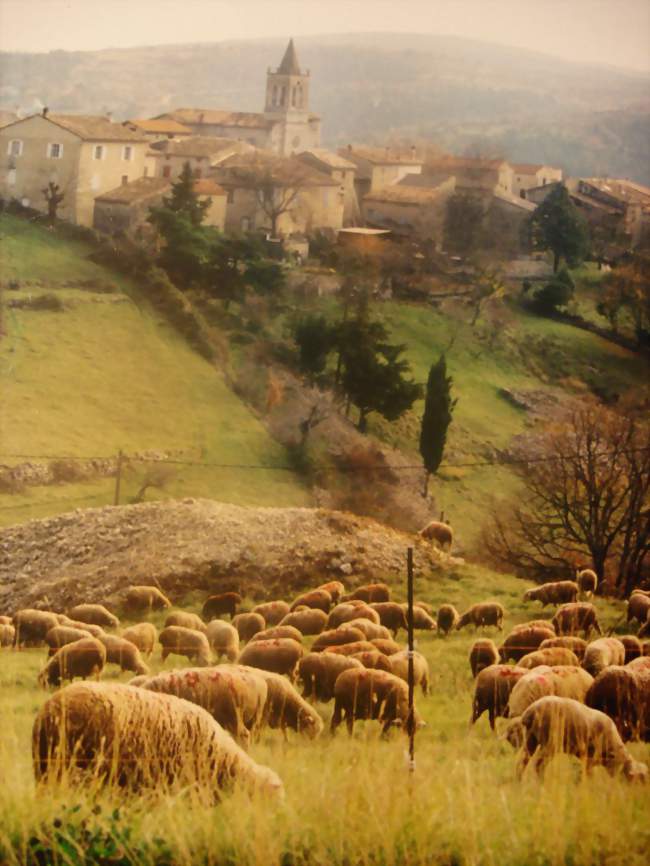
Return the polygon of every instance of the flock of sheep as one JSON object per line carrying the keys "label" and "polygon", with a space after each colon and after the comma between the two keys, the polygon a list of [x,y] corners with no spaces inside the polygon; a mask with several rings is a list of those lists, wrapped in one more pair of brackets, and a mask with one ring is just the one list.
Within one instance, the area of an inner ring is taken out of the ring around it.
{"label": "flock of sheep", "polygon": [[[346,595],[342,582],[333,580],[298,596],[291,604],[277,599],[260,604],[247,612],[237,612],[243,600],[234,591],[208,597],[199,616],[182,610],[169,613],[160,632],[147,620],[120,631],[117,617],[100,604],[79,604],[63,614],[33,609],[18,610],[12,618],[0,616],[0,646],[49,646],[48,659],[38,678],[43,687],[56,687],[81,677],[53,693],[40,710],[33,725],[33,760],[36,780],[89,777],[129,788],[193,786],[216,795],[234,781],[266,791],[282,791],[282,782],[274,771],[255,762],[246,751],[264,728],[291,730],[312,738],[321,734],[325,722],[313,704],[334,701],[329,730],[333,733],[343,721],[351,734],[356,720],[377,720],[384,735],[393,725],[407,729],[409,652],[395,640],[400,629],[407,630],[407,606],[391,600],[390,588],[384,583],[367,584]],[[598,763],[631,779],[646,779],[648,766],[633,759],[624,744],[631,739],[650,740],[650,641],[650,592],[636,590],[628,601],[628,621],[637,620],[641,626],[637,635],[603,638],[594,605],[577,597],[589,598],[596,588],[596,574],[585,568],[574,581],[548,583],[527,591],[523,599],[558,606],[551,619],[536,619],[514,627],[498,648],[491,638],[479,638],[472,644],[469,660],[475,683],[471,724],[486,711],[493,730],[497,716],[508,719],[505,738],[520,750],[519,771],[531,760],[539,771],[557,752],[575,754],[590,767]],[[437,632],[442,637],[465,626],[502,628],[504,608],[496,602],[476,603],[461,615],[447,603],[434,612],[427,603],[414,602],[413,628]],[[131,614],[172,607],[171,603],[155,585],[130,587],[124,603]],[[193,666],[151,674],[146,661],[159,644],[163,661],[170,655],[185,657]],[[430,670],[424,655],[413,653],[414,679],[426,697],[430,691]],[[128,684],[102,681],[99,676],[109,662],[135,674]],[[415,725],[423,723],[415,710]]]}

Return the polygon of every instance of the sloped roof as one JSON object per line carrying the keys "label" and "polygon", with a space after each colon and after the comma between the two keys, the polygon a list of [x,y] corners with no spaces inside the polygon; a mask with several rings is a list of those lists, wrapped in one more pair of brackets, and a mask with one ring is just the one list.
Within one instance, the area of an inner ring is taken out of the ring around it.
{"label": "sloped roof", "polygon": [[223,110],[194,108],[180,108],[157,116],[154,120],[171,119],[183,124],[200,125],[219,125],[229,127],[270,129],[277,121],[270,120],[260,113],[246,112],[236,112]]}
{"label": "sloped roof", "polygon": [[300,152],[297,157],[309,156],[333,169],[354,170],[357,168],[356,164],[345,159],[336,153],[323,148],[313,148]]}
{"label": "sloped roof", "polygon": [[520,174],[536,174],[540,170],[546,166],[542,164],[512,163],[510,165],[514,171]]}
{"label": "sloped roof", "polygon": [[181,157],[209,157],[223,151],[238,152],[245,149],[251,149],[250,145],[225,137],[201,136],[192,136],[188,138],[174,140],[165,140],[151,144],[150,152],[156,155],[167,155]]}
{"label": "sloped roof", "polygon": [[146,140],[142,134],[132,131],[120,123],[116,123],[104,116],[80,115],[69,115],[48,113],[45,119],[63,128],[84,140],[95,141],[110,141],[141,142]]}
{"label": "sloped roof", "polygon": [[181,134],[192,135],[192,130],[171,118],[162,118],[160,119],[135,119],[124,122],[130,124],[147,133],[174,134]]}
{"label": "sloped roof", "polygon": [[205,178],[203,179],[197,179],[194,183],[194,190],[198,195],[215,196],[226,196],[227,194],[225,190],[213,180],[209,178]]}
{"label": "sloped roof", "polygon": [[282,157],[268,151],[256,149],[254,151],[232,155],[223,161],[214,172],[217,179],[223,186],[240,186],[255,189],[257,177],[266,180],[270,177],[278,186],[293,187],[334,186],[338,187],[339,183],[328,174],[318,171],[296,157]]}
{"label": "sloped roof", "polygon": [[650,203],[650,188],[638,183],[625,179],[621,179],[605,177],[580,178],[580,179],[599,190],[621,201],[628,202],[633,202],[646,205]]}
{"label": "sloped roof", "polygon": [[301,75],[301,71],[293,39],[291,37],[282,60],[277,70],[278,73],[289,75]]}
{"label": "sloped roof", "polygon": [[352,145],[348,145],[348,147],[339,149],[338,153],[346,159],[354,161],[355,157],[376,165],[423,165],[423,159],[416,154],[413,153],[411,149],[405,150],[388,147],[383,148],[366,146]]}
{"label": "sloped roof", "polygon": [[517,208],[531,212],[535,210],[537,206],[536,203],[527,200],[520,197],[509,194],[503,191],[494,191],[492,196],[496,199]]}
{"label": "sloped roof", "polygon": [[440,186],[436,188],[412,186],[392,185],[368,194],[364,198],[364,202],[371,201],[420,206],[434,202],[439,199],[443,191]]}
{"label": "sloped roof", "polygon": [[132,204],[139,201],[165,194],[171,188],[172,182],[169,178],[155,177],[142,177],[95,197],[95,201],[121,204]]}
{"label": "sloped roof", "polygon": [[14,122],[19,119],[17,114],[11,111],[5,110],[0,110],[0,128],[1,128]]}

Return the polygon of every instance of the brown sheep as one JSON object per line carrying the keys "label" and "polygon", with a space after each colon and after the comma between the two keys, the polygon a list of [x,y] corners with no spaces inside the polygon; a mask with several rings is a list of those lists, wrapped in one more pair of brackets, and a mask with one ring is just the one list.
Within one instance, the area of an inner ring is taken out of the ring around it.
{"label": "brown sheep", "polygon": [[189,701],[202,707],[240,743],[246,748],[250,745],[251,735],[255,735],[262,726],[268,691],[267,683],[260,674],[252,670],[240,669],[223,665],[218,667],[189,668],[162,673],[146,678],[138,683],[139,687],[155,692],[169,694]]}
{"label": "brown sheep", "polygon": [[95,639],[103,644],[106,650],[106,662],[115,664],[120,666],[123,671],[132,671],[137,675],[149,674],[149,668],[144,662],[137,646],[124,638],[113,635],[105,634]]}
{"label": "brown sheep", "polygon": [[288,638],[302,644],[303,640],[303,634],[295,627],[291,625],[281,625],[269,628],[255,634],[251,639],[251,643],[253,642],[271,640],[281,638]]}
{"label": "brown sheep", "polygon": [[[205,602],[202,609],[202,615],[205,620],[209,621],[226,614],[232,618],[236,615],[238,606],[242,603],[242,597],[236,592],[225,592],[220,594],[209,596]],[[181,625],[181,623],[175,623],[174,624]]]}
{"label": "brown sheep", "polygon": [[375,583],[361,586],[343,598],[342,601],[361,601],[367,603],[365,604],[384,602],[390,601],[391,592],[389,586],[384,583]]}
{"label": "brown sheep", "polygon": [[[435,631],[437,627],[436,623],[430,613],[418,604],[414,604],[413,609],[413,628],[417,630],[422,630]],[[403,603],[401,606],[404,611],[406,621],[408,622],[408,607],[407,603]]]}
{"label": "brown sheep", "polygon": [[540,698],[547,695],[557,695],[583,702],[588,691],[593,681],[593,677],[580,667],[570,666],[558,666],[550,667],[540,666],[529,671],[514,687],[510,696],[506,715],[512,718],[521,716],[530,705]]}
{"label": "brown sheep", "polygon": [[93,636],[86,630],[58,625],[48,631],[45,637],[45,642],[49,648],[48,657],[52,656],[62,647],[68,644],[73,643],[83,638]]}
{"label": "brown sheep", "polygon": [[296,597],[290,607],[291,612],[302,606],[312,609],[317,609],[322,611],[326,614],[328,614],[332,605],[332,599],[330,593],[323,589],[307,591]]}
{"label": "brown sheep", "polygon": [[0,615],[0,625],[12,625],[12,617],[7,615]]}
{"label": "brown sheep", "polygon": [[481,670],[497,663],[499,659],[498,651],[494,642],[490,639],[480,639],[474,642],[470,650],[469,658],[472,675],[475,678]]}
{"label": "brown sheep", "polygon": [[153,654],[157,640],[158,635],[155,627],[152,623],[146,622],[133,625],[127,628],[122,631],[121,637],[135,645],[142,654],[149,657]]}
{"label": "brown sheep", "polygon": [[326,631],[320,634],[315,640],[311,648],[311,652],[320,652],[331,646],[335,646],[365,640],[365,635],[359,628],[346,626]]}
{"label": "brown sheep", "polygon": [[202,666],[209,666],[211,662],[210,647],[206,635],[201,632],[179,626],[167,626],[160,633],[158,639],[162,647],[162,661],[164,662],[168,655],[172,654],[184,656]]}
{"label": "brown sheep", "polygon": [[360,618],[351,620],[344,625],[339,627],[339,629],[352,628],[360,630],[367,640],[382,639],[390,639],[390,633],[385,626],[376,624],[367,619]]}
{"label": "brown sheep", "polygon": [[[323,720],[314,708],[310,706],[285,676],[262,669],[244,668],[246,670],[256,670],[266,681],[268,692],[264,715],[264,724],[273,729],[280,729],[286,737],[286,730],[290,729],[310,738],[318,737],[323,729]],[[228,667],[240,669],[240,665]]]}
{"label": "brown sheep", "polygon": [[15,633],[14,646],[40,646],[44,642],[47,632],[59,624],[57,615],[52,612],[26,608],[18,611],[13,618]]}
{"label": "brown sheep", "polygon": [[298,667],[298,679],[303,683],[303,697],[307,699],[314,699],[325,703],[334,697],[334,688],[337,677],[345,670],[355,668],[359,669],[363,667],[360,661],[353,657],[330,653],[316,653],[312,652],[305,655],[300,661]]}
{"label": "brown sheep", "polygon": [[422,601],[414,600],[413,605],[425,611],[429,616],[433,616],[434,612],[433,606],[427,602]]}
{"label": "brown sheep", "polygon": [[642,644],[638,637],[634,635],[626,635],[618,638],[625,648],[625,657],[624,664],[626,665],[633,660],[642,656],[643,652]]}
{"label": "brown sheep", "polygon": [[564,605],[558,609],[552,619],[552,623],[557,635],[572,635],[582,631],[586,638],[592,629],[599,634],[603,634],[598,621],[595,607],[591,603],[581,602],[577,603]]}
{"label": "brown sheep", "polygon": [[176,626],[206,633],[206,625],[198,615],[194,613],[183,611],[175,611],[167,615],[164,623],[164,627]]}
{"label": "brown sheep", "polygon": [[6,623],[0,623],[0,647],[8,647],[13,645],[15,640],[15,629],[13,625]]}
{"label": "brown sheep", "polygon": [[130,611],[157,610],[172,607],[171,602],[162,592],[157,586],[130,586],[126,594],[125,605]]}
{"label": "brown sheep", "polygon": [[264,619],[265,623],[267,627],[278,625],[281,621],[290,611],[290,607],[288,603],[282,600],[277,600],[257,604],[251,612],[260,614]]}
{"label": "brown sheep", "polygon": [[[373,602],[369,606],[379,614],[380,624],[396,635],[400,628],[406,629],[408,628],[405,610],[401,605],[395,602]],[[427,617],[426,612],[420,609],[420,613]]]}
{"label": "brown sheep", "polygon": [[438,521],[432,521],[418,533],[421,537],[434,543],[443,551],[449,551],[453,543],[453,530],[448,524]]}
{"label": "brown sheep", "polygon": [[595,593],[598,586],[598,576],[594,570],[586,568],[581,570],[577,570],[576,577],[576,581],[578,585],[580,593],[587,598],[591,596]]}
{"label": "brown sheep", "polygon": [[487,709],[491,729],[495,730],[495,718],[506,715],[509,698],[514,687],[521,678],[529,672],[525,669],[502,664],[495,664],[481,670],[477,675],[473,701],[472,717],[469,724],[474,724]]}
{"label": "brown sheep", "polygon": [[338,603],[345,591],[344,585],[341,581],[333,580],[315,587],[318,590],[324,590],[329,593],[334,604]]}
{"label": "brown sheep", "polygon": [[542,619],[536,619],[513,625],[510,634],[520,631],[525,631],[534,628],[542,628],[550,630],[553,633],[555,633],[555,628],[550,620]]}
{"label": "brown sheep", "polygon": [[541,666],[559,666],[563,665],[576,666],[580,666],[580,661],[576,655],[569,649],[564,647],[547,647],[524,655],[517,663],[518,666],[527,669],[532,669]]}
{"label": "brown sheep", "polygon": [[75,683],[59,691],[45,703],[35,719],[32,738],[33,765],[37,782],[63,782],[72,777],[136,791],[148,788],[164,793],[185,789],[205,789],[217,801],[221,791],[236,781],[243,783],[249,791],[262,790],[276,794],[282,791],[282,782],[274,772],[255,763],[203,708],[173,696],[117,683]]}
{"label": "brown sheep", "polygon": [[539,649],[541,650],[554,647],[563,647],[572,651],[581,663],[588,643],[583,639],[576,636],[561,636],[546,639],[540,644]]}
{"label": "brown sheep", "polygon": [[321,634],[325,628],[328,618],[326,613],[322,610],[313,608],[313,609],[300,610],[289,613],[281,620],[280,626],[292,626],[302,635],[310,636]]}
{"label": "brown sheep", "polygon": [[370,652],[377,651],[376,647],[368,641],[363,640],[336,646],[330,646],[325,648],[325,653],[330,653],[344,655],[353,655],[360,652]]}
{"label": "brown sheep", "polygon": [[266,624],[263,617],[258,613],[239,613],[232,620],[232,624],[237,630],[241,641],[245,642],[250,640],[256,634],[266,628]]}
{"label": "brown sheep", "polygon": [[524,593],[523,598],[524,602],[529,601],[540,601],[543,609],[548,605],[568,603],[576,601],[579,589],[577,582],[565,580],[563,581],[550,582],[528,590]]}
{"label": "brown sheep", "polygon": [[[335,704],[330,729],[333,734],[344,719],[349,735],[353,734],[354,721],[371,719],[379,721],[382,726],[382,734],[386,734],[392,724],[400,724],[406,729],[409,715],[408,704],[408,686],[403,680],[391,673],[379,670],[355,669],[343,671],[336,680],[334,691]],[[416,712],[415,721],[417,725],[422,724]]]}
{"label": "brown sheep", "polygon": [[641,624],[645,623],[650,612],[650,597],[638,591],[633,591],[628,600],[627,607],[627,623],[635,619]]}
{"label": "brown sheep", "polygon": [[522,745],[522,752],[518,764],[518,776],[522,775],[531,759],[538,774],[542,774],[545,767],[556,754],[561,753],[574,755],[584,762],[588,773],[594,765],[604,765],[611,775],[620,769],[629,780],[646,780],[648,773],[648,767],[641,762],[635,761],[627,751],[611,719],[603,713],[590,708],[571,698],[549,695],[541,698],[528,707],[520,719],[514,722],[508,730],[507,739],[515,746]]}
{"label": "brown sheep", "polygon": [[105,664],[107,655],[104,646],[95,638],[88,636],[63,646],[51,657],[43,670],[39,674],[38,681],[43,686],[51,685],[57,686],[64,680],[71,680],[77,677],[85,678],[89,676],[100,674]]}
{"label": "brown sheep", "polygon": [[553,630],[546,627],[536,626],[530,628],[514,630],[507,636],[499,649],[499,656],[502,662],[506,662],[511,658],[517,661],[525,655],[538,649],[542,641],[555,637]]}
{"label": "brown sheep", "polygon": [[380,625],[379,614],[368,605],[360,601],[358,605],[344,602],[338,605],[330,612],[327,624],[327,629],[332,629],[356,619],[363,618]]}
{"label": "brown sheep", "polygon": [[223,620],[216,619],[209,622],[206,628],[206,636],[210,646],[215,654],[217,661],[219,661],[222,655],[226,656],[229,662],[235,662],[239,654],[239,635],[236,629],[229,623]]}
{"label": "brown sheep", "polygon": [[438,610],[436,623],[438,631],[441,634],[446,635],[454,629],[459,619],[459,614],[453,605],[449,604],[442,604]]}
{"label": "brown sheep", "polygon": [[87,623],[71,619],[65,615],[60,614],[58,617],[58,623],[63,626],[80,629],[89,632],[92,636],[96,638],[106,633],[101,626],[91,623]]}
{"label": "brown sheep", "polygon": [[638,631],[637,636],[640,640],[650,637],[650,611],[648,612],[648,618]]}
{"label": "brown sheep", "polygon": [[480,626],[496,626],[498,630],[502,630],[502,622],[505,611],[502,605],[496,602],[485,602],[472,605],[464,614],[462,614],[456,625],[457,631],[470,623],[477,628]]}
{"label": "brown sheep", "polygon": [[274,673],[287,675],[293,683],[295,678],[297,665],[304,652],[303,648],[300,643],[288,638],[281,638],[267,641],[251,641],[240,654],[238,664],[266,670]]}
{"label": "brown sheep", "polygon": [[625,648],[621,641],[615,638],[604,637],[596,640],[588,645],[582,662],[582,667],[594,677],[607,667],[614,665],[623,665],[625,661]]}
{"label": "brown sheep", "polygon": [[349,657],[358,660],[366,669],[375,669],[388,671],[392,671],[391,664],[388,657],[376,650],[370,651],[364,651],[350,655]]}
{"label": "brown sheep", "polygon": [[68,615],[71,619],[75,619],[80,622],[100,626],[103,628],[110,628],[117,629],[119,626],[119,619],[104,606],[100,604],[80,604],[75,606],[68,611]]}
{"label": "brown sheep", "polygon": [[380,638],[376,639],[371,639],[370,643],[385,655],[389,656],[401,651],[403,647],[393,640],[391,639],[385,639]]}
{"label": "brown sheep", "polygon": [[625,666],[631,670],[639,672],[650,672],[650,653],[649,655],[645,655],[628,663],[629,664]]}
{"label": "brown sheep", "polygon": [[[413,655],[414,687],[420,685],[425,696],[429,693],[430,681],[430,673],[428,663],[426,659],[421,653],[414,651]],[[408,682],[408,650],[404,649],[388,657],[390,665],[391,672],[406,682]]]}
{"label": "brown sheep", "polygon": [[596,677],[587,694],[585,701],[588,706],[606,713],[614,722],[620,735],[624,741],[635,738],[650,740],[650,667],[646,670],[637,670],[631,667],[612,666],[605,669]]}

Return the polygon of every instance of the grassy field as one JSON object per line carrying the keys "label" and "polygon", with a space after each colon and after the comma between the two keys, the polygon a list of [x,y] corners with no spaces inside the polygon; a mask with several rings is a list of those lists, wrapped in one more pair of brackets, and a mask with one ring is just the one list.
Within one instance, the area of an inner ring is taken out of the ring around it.
{"label": "grassy field", "polygon": [[[432,692],[426,699],[418,692],[416,705],[428,724],[417,736],[415,773],[407,773],[406,738],[396,731],[388,740],[381,740],[376,722],[357,723],[352,739],[341,728],[333,738],[326,730],[316,741],[305,741],[291,732],[286,743],[278,732],[268,732],[250,750],[254,758],[279,772],[287,789],[284,802],[252,801],[238,790],[214,808],[186,795],[165,799],[148,796],[127,799],[106,793],[90,799],[82,790],[55,790],[36,796],[30,767],[30,731],[34,716],[48,694],[36,686],[36,676],[45,659],[45,650],[0,651],[0,765],[4,770],[0,795],[0,862],[11,866],[35,863],[197,866],[403,866],[645,866],[650,845],[650,788],[611,778],[600,768],[586,779],[573,759],[556,758],[542,781],[530,774],[515,780],[515,754],[509,744],[491,733],[485,716],[470,730],[472,683],[467,657],[474,633],[462,630],[445,639],[418,633],[418,649],[427,656],[432,672]],[[437,605],[446,600],[462,608],[470,602],[492,598],[504,604],[508,612],[505,627],[540,615],[538,605],[522,605],[523,582],[476,568],[464,568],[448,575],[416,578],[416,596]],[[605,626],[621,628],[621,605],[598,599],[599,616]],[[650,761],[650,744],[634,743],[629,748],[637,759]],[[91,857],[87,850],[106,850],[108,837],[117,843],[113,858]],[[47,860],[27,856],[38,845],[55,850]],[[131,677],[110,667],[105,679],[126,681]],[[327,725],[333,705],[317,705]],[[157,653],[151,667],[162,669]]]}

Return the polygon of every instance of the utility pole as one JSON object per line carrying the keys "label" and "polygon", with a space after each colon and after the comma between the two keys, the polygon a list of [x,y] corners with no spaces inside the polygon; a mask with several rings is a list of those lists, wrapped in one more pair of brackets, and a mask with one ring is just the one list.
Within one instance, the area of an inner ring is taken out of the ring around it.
{"label": "utility pole", "polygon": [[409,772],[413,773],[415,769],[415,759],[414,755],[415,737],[414,687],[414,639],[413,616],[413,547],[408,547],[407,552],[407,615],[408,637],[408,718],[407,730],[409,739]]}

